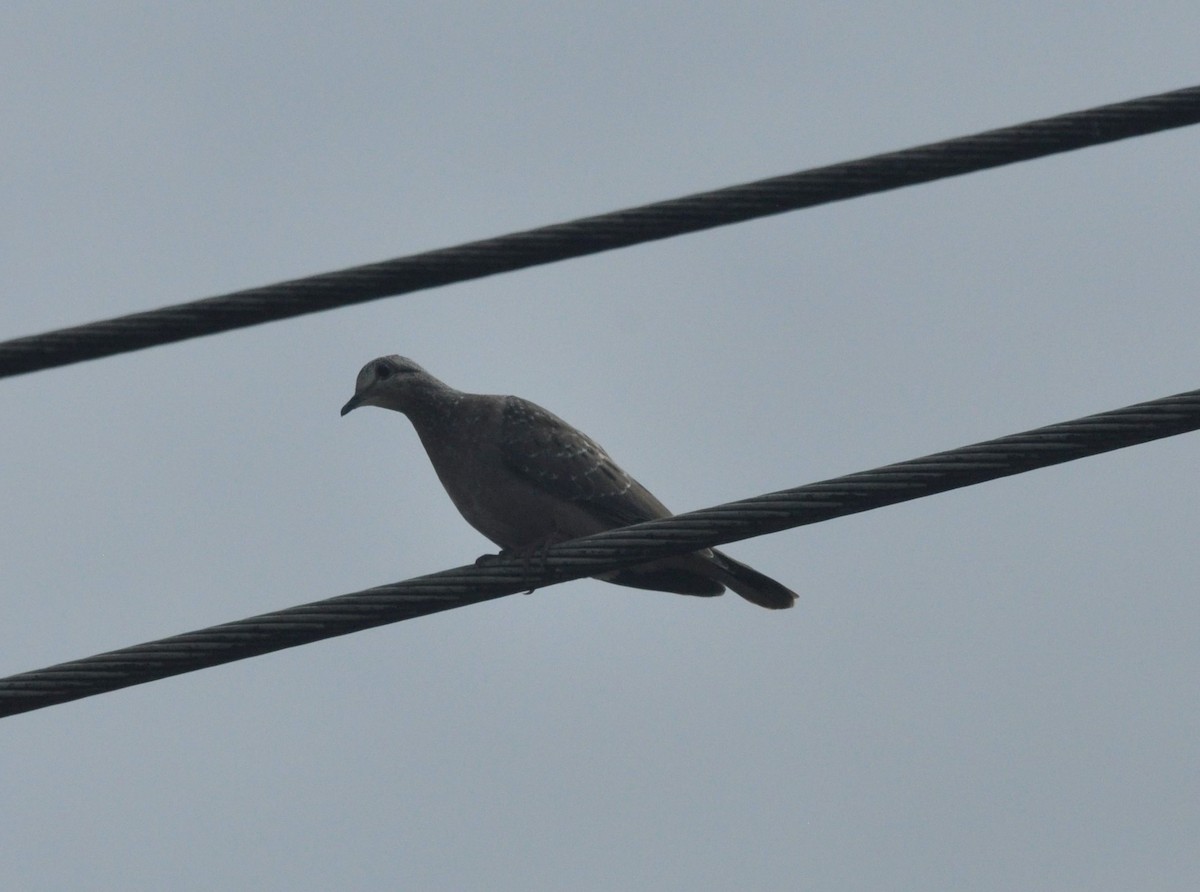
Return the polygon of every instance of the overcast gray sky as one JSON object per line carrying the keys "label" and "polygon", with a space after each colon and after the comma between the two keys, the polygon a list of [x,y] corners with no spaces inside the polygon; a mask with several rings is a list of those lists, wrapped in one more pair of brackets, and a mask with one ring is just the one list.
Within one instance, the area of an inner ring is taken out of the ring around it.
{"label": "overcast gray sky", "polygon": [[[708,601],[579,581],[0,721],[0,887],[7,889],[926,889],[1193,889],[1200,874],[1200,622],[1196,436],[1184,437],[732,546],[729,551],[801,592],[797,610],[770,614],[732,596]],[[361,364],[380,353],[406,353],[460,389],[526,395],[589,432],[673,509],[695,509],[1200,386],[1196,285],[1200,132],[1188,129],[467,284],[3,381],[0,675],[466,563],[491,547],[451,507],[404,417],[373,409],[338,418]],[[0,7],[0,337],[12,337],[866,155],[1200,82],[1200,5],[995,3],[203,4],[7,2]]]}

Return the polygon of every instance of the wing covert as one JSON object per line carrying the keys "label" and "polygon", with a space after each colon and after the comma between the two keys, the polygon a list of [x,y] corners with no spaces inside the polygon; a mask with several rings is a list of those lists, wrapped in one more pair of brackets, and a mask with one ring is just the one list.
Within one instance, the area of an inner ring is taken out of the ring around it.
{"label": "wing covert", "polygon": [[617,465],[595,441],[544,408],[518,397],[510,396],[505,402],[502,432],[502,459],[514,473],[555,497],[587,509],[611,526],[622,526],[666,516],[670,513],[660,501]]}

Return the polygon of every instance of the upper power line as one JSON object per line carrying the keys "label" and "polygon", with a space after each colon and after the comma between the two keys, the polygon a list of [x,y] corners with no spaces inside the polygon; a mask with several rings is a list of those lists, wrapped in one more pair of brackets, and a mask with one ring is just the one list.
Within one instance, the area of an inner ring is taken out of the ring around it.
{"label": "upper power line", "polygon": [[0,378],[150,347],[589,254],[976,171],[1200,122],[1200,87],[1192,87],[862,159],[399,258],[0,342]]}

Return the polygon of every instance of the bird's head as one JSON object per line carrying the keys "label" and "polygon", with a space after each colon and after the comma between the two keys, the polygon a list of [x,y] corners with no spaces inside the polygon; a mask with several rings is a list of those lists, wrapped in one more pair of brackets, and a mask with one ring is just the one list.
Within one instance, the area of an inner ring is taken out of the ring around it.
{"label": "bird's head", "polygon": [[430,397],[437,390],[446,389],[443,384],[410,359],[396,355],[391,355],[372,360],[365,365],[358,374],[354,396],[341,408],[342,416],[359,407],[372,405],[407,413],[411,409]]}

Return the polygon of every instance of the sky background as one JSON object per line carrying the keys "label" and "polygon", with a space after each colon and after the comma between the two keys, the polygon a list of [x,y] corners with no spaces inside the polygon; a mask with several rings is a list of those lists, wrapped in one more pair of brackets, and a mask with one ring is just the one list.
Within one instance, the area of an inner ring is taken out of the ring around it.
{"label": "sky background", "polygon": [[[1035,889],[1194,889],[1200,874],[1200,565],[1196,435],[1192,435],[734,545],[728,550],[801,593],[796,610],[772,614],[732,596],[709,601],[580,581],[21,715],[0,723],[0,887],[7,889]],[[1200,387],[1196,285],[1200,133],[1195,127],[592,257],[2,381],[0,674],[5,675],[469,562],[491,546],[454,512],[404,417],[373,409],[338,418],[361,364],[379,354],[406,353],[459,389],[524,395],[578,425],[676,511],[700,508]],[[11,337],[471,240],[1200,83],[1200,4],[885,3],[325,4],[7,2],[0,6],[0,337]]]}

